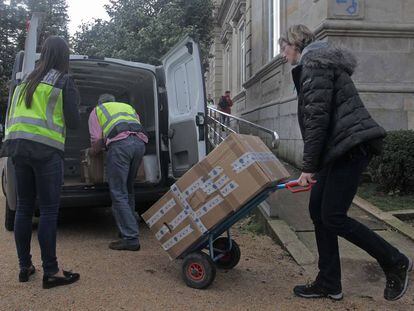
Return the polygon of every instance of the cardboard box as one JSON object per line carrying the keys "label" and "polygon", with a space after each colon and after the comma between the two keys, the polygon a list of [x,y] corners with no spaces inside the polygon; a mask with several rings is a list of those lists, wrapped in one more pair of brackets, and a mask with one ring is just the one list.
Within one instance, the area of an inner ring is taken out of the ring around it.
{"label": "cardboard box", "polygon": [[[172,186],[170,191],[144,214],[143,218],[171,257],[176,258],[194,243],[196,239],[242,207],[251,199],[269,185],[278,183],[288,178],[289,174],[277,158],[258,137],[247,135],[231,134],[204,159],[193,167]],[[166,239],[174,239],[175,237],[180,240],[172,246],[166,243]],[[184,239],[182,231],[184,227],[188,229]],[[164,232],[168,229],[168,234]]]}
{"label": "cardboard box", "polygon": [[185,209],[179,202],[170,190],[144,214],[143,217],[153,233],[161,244],[162,248],[167,251],[172,258],[176,258],[183,253],[186,249],[200,238],[202,234],[193,220],[185,214]]}
{"label": "cardboard box", "polygon": [[105,182],[106,180],[105,157],[106,156],[104,152],[99,153],[99,154],[94,156],[90,156],[87,149],[81,151],[81,158],[80,156],[81,164],[81,181],[92,184],[100,184]]}
{"label": "cardboard box", "polygon": [[138,170],[136,178],[137,183],[138,182],[145,182],[146,180],[146,176],[144,166],[144,161],[141,161],[141,163]]}

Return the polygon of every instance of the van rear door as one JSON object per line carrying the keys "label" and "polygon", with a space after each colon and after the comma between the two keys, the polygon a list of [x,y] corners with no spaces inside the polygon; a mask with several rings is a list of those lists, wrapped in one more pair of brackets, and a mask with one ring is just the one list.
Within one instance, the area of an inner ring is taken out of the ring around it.
{"label": "van rear door", "polygon": [[[8,105],[7,112],[5,118],[7,118],[14,90],[17,85],[25,75],[29,74],[35,68],[37,42],[39,34],[40,25],[43,13],[33,13],[28,29],[25,44],[25,50],[19,52],[16,56],[12,74],[9,92]],[[13,211],[16,209],[16,198],[15,177],[15,173],[11,158],[7,158],[2,174],[2,188],[7,200],[7,208]]]}
{"label": "van rear door", "polygon": [[165,77],[165,84],[167,95],[168,104],[169,140],[169,149],[173,175],[176,179],[181,176],[189,169],[205,157],[206,153],[206,139],[204,122],[206,106],[204,82],[201,64],[200,50],[198,44],[188,37],[181,41],[164,56],[162,60]]}

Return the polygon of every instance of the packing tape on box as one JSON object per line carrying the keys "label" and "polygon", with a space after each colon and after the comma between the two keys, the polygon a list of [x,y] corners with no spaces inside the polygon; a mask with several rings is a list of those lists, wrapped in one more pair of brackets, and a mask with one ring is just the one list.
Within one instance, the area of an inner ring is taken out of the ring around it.
{"label": "packing tape on box", "polygon": [[168,225],[163,225],[157,233],[155,234],[157,239],[160,240],[171,230],[173,230],[177,228],[184,220],[186,218],[190,215],[191,211],[188,210],[188,208],[185,208],[182,212],[177,215]]}
{"label": "packing tape on box", "polygon": [[220,203],[224,201],[224,199],[219,195],[216,196],[201,207],[196,213],[197,217],[201,218],[203,216],[206,214],[215,207],[219,205]]}
{"label": "packing tape on box", "polygon": [[266,162],[273,161],[277,159],[275,155],[273,153],[269,152],[249,152],[245,153],[241,156],[235,161],[231,164],[234,172],[239,173],[246,169],[251,165],[257,162]]}
{"label": "packing tape on box", "polygon": [[222,167],[218,166],[217,166],[211,170],[208,174],[212,179],[213,177],[213,179],[221,174],[224,170]]}
{"label": "packing tape on box", "polygon": [[227,175],[223,175],[215,182],[211,181],[213,180],[207,180],[209,181],[205,183],[202,188],[204,192],[208,195],[210,195],[216,191],[222,188],[226,183],[230,181],[229,177]]}
{"label": "packing tape on box", "polygon": [[156,222],[158,222],[161,218],[163,216],[176,205],[176,203],[174,199],[172,198],[160,208],[158,212],[156,213],[146,222],[150,229]]}
{"label": "packing tape on box", "polygon": [[162,236],[163,238],[165,234],[169,232],[169,230],[167,226],[165,225],[163,225],[160,229],[155,235],[158,241],[162,239]]}
{"label": "packing tape on box", "polygon": [[193,232],[194,230],[190,227],[192,226],[188,225],[174,236],[162,245],[162,248],[166,251],[167,251],[178,243]]}
{"label": "packing tape on box", "polygon": [[221,193],[223,197],[226,197],[240,186],[234,181],[232,181],[229,183],[224,187],[220,190],[220,194]]}
{"label": "packing tape on box", "polygon": [[176,184],[172,184],[171,189],[172,193],[180,200],[180,202],[184,208],[184,211],[187,211],[199,229],[203,234],[207,232],[207,228],[205,226],[201,221],[196,215],[194,211],[188,203],[181,192]]}
{"label": "packing tape on box", "polygon": [[172,231],[173,230],[179,226],[184,220],[186,218],[190,215],[191,215],[191,211],[187,208],[186,208],[176,216],[169,224],[169,225]]}
{"label": "packing tape on box", "polygon": [[186,189],[183,191],[184,195],[185,200],[186,199],[192,195],[194,193],[201,187],[202,187],[204,183],[203,181],[203,177],[201,177],[198,179],[193,183]]}

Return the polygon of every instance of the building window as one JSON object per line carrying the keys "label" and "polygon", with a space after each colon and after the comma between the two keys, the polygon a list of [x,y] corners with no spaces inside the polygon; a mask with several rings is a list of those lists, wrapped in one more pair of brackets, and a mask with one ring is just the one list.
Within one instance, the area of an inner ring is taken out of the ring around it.
{"label": "building window", "polygon": [[243,22],[240,26],[238,31],[239,35],[239,85],[239,89],[241,90],[244,83],[245,83],[246,79],[246,48],[245,27],[245,23]]}
{"label": "building window", "polygon": [[280,0],[269,0],[269,54],[271,59],[278,55],[280,51],[279,50],[279,46],[278,42],[280,35]]}

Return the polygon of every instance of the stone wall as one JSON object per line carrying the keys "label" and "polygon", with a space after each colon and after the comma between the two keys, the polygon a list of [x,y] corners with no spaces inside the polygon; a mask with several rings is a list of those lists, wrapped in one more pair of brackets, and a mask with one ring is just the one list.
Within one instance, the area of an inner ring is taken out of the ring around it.
{"label": "stone wall", "polygon": [[[364,102],[375,119],[388,130],[403,129],[414,129],[414,0],[280,0],[280,10],[281,32],[285,31],[292,24],[302,23],[314,30],[320,40],[324,40],[350,48],[356,54],[359,64],[353,78]],[[291,66],[287,64],[279,57],[271,58],[269,54],[269,22],[268,15],[269,9],[268,0],[224,0],[219,9],[219,16],[217,38],[222,43],[226,33],[234,49],[237,44],[237,33],[232,25],[232,9],[244,1],[241,18],[246,20],[246,57],[247,75],[243,90],[237,89],[237,67],[232,70],[232,92],[236,97],[234,113],[268,128],[277,130],[282,140],[278,151],[279,156],[300,167],[303,145],[297,122],[296,108],[297,102],[290,72]],[[224,83],[217,74],[215,88]],[[237,63],[237,54],[233,53],[231,61]],[[222,58],[222,54],[217,52],[218,59]]]}

